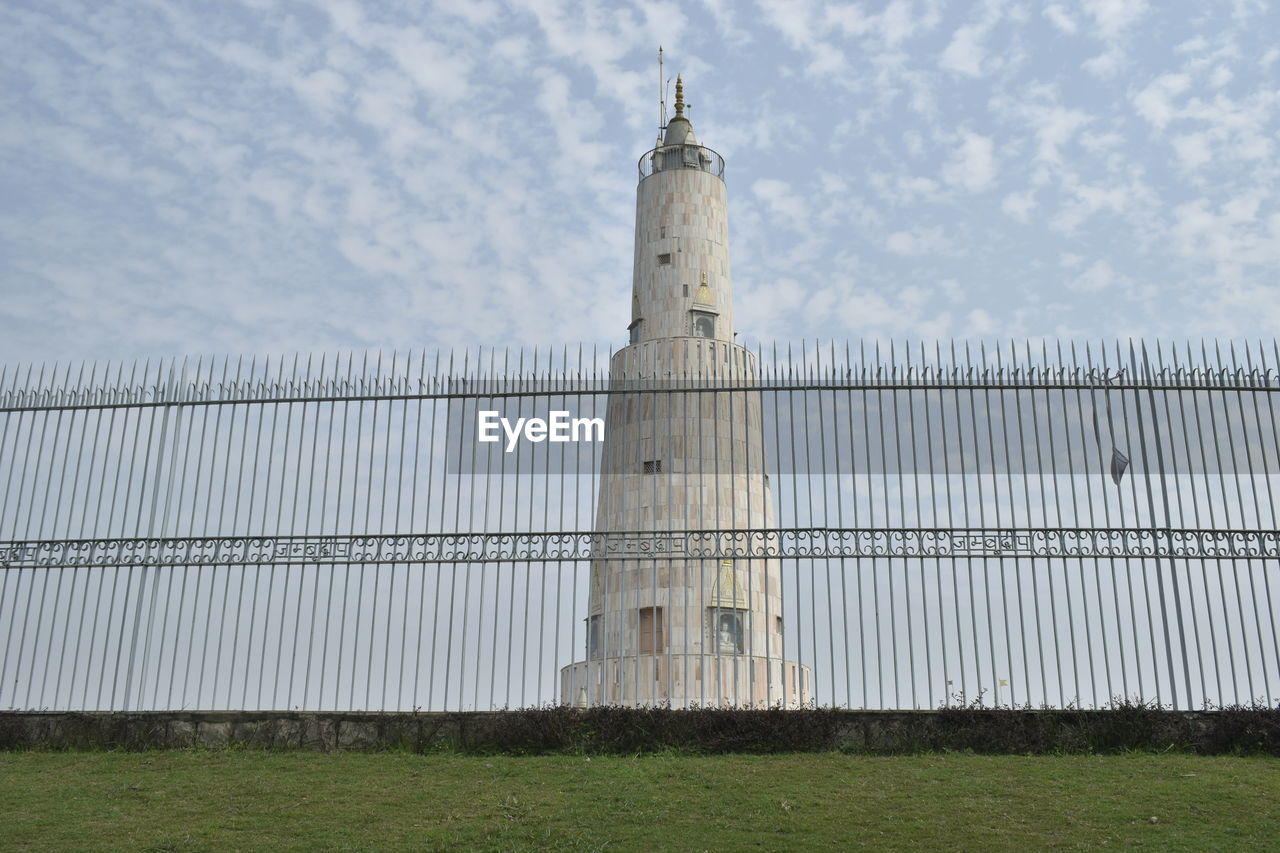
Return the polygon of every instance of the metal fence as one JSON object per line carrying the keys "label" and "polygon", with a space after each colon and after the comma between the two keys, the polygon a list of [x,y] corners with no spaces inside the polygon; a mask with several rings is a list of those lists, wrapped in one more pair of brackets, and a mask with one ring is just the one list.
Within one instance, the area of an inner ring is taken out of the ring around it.
{"label": "metal fence", "polygon": [[[858,708],[930,708],[953,702],[1100,707],[1118,696],[1189,708],[1280,698],[1280,607],[1276,345],[760,347],[751,377],[712,366],[684,375],[609,380],[602,352],[476,351],[10,367],[0,369],[0,709],[485,709],[561,702],[560,669],[601,652],[588,648],[592,565],[627,560],[654,587],[681,567],[764,560],[768,584],[777,583],[782,611],[780,657],[797,662],[811,677],[807,698],[815,704]],[[565,411],[605,419],[622,398],[652,405],[658,428],[635,442],[637,468],[670,494],[731,486],[736,473],[770,482],[770,506],[752,506],[693,530],[656,517],[636,530],[595,530],[603,447],[598,442],[478,443],[474,432],[480,410],[511,415]],[[661,469],[683,452],[660,422],[706,414],[712,426],[699,442],[728,442],[729,471]],[[672,696],[654,689],[644,649],[605,651],[619,660],[635,696]],[[720,409],[752,411],[748,435],[728,436],[714,426]],[[722,672],[728,650],[709,642],[698,655]],[[670,599],[667,606],[703,609],[708,602]],[[706,695],[685,695],[676,704],[704,704]]]}

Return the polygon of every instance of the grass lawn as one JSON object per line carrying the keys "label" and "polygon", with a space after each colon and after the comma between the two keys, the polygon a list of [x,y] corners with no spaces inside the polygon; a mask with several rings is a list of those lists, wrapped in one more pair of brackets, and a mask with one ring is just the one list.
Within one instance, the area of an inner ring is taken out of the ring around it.
{"label": "grass lawn", "polygon": [[1280,845],[1280,759],[1175,755],[1049,756],[940,755],[873,757],[821,754],[696,756],[672,754],[627,757],[270,753],[254,751],[178,751],[142,753],[0,753],[0,849],[226,850],[231,849],[734,849],[871,848],[1028,849],[1108,846],[1198,850],[1277,849]]}

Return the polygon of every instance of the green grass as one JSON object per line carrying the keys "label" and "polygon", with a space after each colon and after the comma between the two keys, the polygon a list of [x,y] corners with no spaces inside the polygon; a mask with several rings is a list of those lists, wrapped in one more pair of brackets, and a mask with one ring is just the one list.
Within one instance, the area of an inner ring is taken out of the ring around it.
{"label": "green grass", "polygon": [[534,757],[233,751],[178,751],[141,753],[0,753],[0,849],[224,850],[231,849],[734,849],[869,848],[1029,849],[1109,846],[1199,850],[1274,849],[1280,844],[1280,759],[1181,755],[1041,756],[926,755],[882,758],[833,754],[743,755],[555,756]]}

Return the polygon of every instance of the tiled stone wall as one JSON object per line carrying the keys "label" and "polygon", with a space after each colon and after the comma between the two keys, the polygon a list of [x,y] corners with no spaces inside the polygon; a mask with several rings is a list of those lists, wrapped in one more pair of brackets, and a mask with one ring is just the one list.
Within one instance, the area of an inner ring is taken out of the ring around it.
{"label": "tiled stone wall", "polygon": [[[592,564],[589,619],[595,620],[597,643],[595,658],[563,670],[561,690],[564,701],[596,703],[670,702],[674,704],[799,705],[809,699],[807,670],[784,660],[781,569],[776,560],[672,560],[600,561]],[[719,529],[770,529],[776,523],[767,475],[760,394],[748,391],[681,391],[666,378],[744,381],[755,374],[755,357],[742,347],[722,341],[675,338],[638,343],[614,354],[610,381],[639,390],[611,396],[606,421],[605,449],[596,527],[601,532]],[[742,615],[742,651],[725,653],[716,638],[716,612],[726,609]],[[646,654],[656,642],[654,623],[642,624],[642,610],[661,608],[659,654]]]}
{"label": "tiled stone wall", "polygon": [[[691,335],[690,310],[716,313],[715,339],[733,342],[731,282],[729,260],[726,186],[722,179],[701,169],[673,169],[655,172],[641,182],[638,189],[633,284],[632,321],[641,320],[639,341],[646,341]],[[711,301],[698,303],[698,293],[704,273]],[[671,263],[660,263],[661,256],[669,256]]]}

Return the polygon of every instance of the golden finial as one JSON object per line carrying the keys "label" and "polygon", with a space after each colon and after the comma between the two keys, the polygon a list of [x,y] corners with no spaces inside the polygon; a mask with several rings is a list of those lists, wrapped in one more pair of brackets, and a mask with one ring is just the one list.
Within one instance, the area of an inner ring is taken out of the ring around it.
{"label": "golden finial", "polygon": [[683,117],[683,113],[685,106],[683,92],[683,85],[681,76],[677,75],[676,88],[675,113],[676,117]]}

